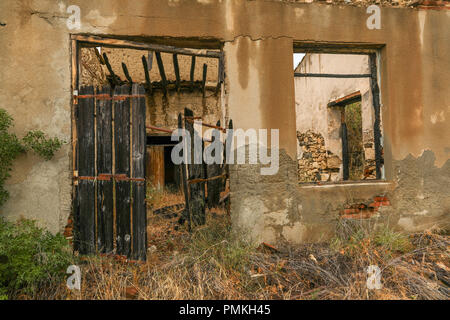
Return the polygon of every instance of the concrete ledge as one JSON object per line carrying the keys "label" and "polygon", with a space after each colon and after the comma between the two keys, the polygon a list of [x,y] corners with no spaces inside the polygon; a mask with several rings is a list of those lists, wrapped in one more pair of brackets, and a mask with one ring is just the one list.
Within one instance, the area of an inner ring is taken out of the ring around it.
{"label": "concrete ledge", "polygon": [[347,182],[334,183],[320,184],[321,185],[315,184],[302,184],[297,187],[300,189],[316,189],[339,188],[343,188],[364,187],[368,186],[376,188],[376,187],[380,187],[384,188],[389,187],[394,187],[395,183],[391,181],[372,181],[368,182],[351,182],[347,183]]}

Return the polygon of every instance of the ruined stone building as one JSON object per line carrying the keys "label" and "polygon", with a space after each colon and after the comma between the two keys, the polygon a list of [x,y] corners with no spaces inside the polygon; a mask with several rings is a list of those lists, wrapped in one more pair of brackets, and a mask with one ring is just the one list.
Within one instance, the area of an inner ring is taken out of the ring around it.
{"label": "ruined stone building", "polygon": [[[62,231],[73,208],[77,136],[74,112],[80,87],[88,85],[96,86],[108,80],[109,72],[98,62],[97,47],[110,58],[111,68],[122,81],[128,81],[120,63],[124,62],[134,83],[146,83],[142,65],[142,55],[149,66],[149,73],[156,89],[151,98],[144,91],[128,97],[146,100],[146,125],[173,129],[177,127],[177,115],[187,106],[209,123],[233,121],[234,129],[279,129],[279,147],[271,147],[271,152],[279,152],[279,169],[275,175],[260,175],[261,164],[236,164],[230,166],[230,197],[233,228],[254,241],[271,243],[317,241],[330,237],[341,219],[367,220],[375,226],[383,223],[408,232],[436,226],[448,227],[450,219],[450,93],[448,89],[450,64],[450,14],[448,1],[339,1],[211,0],[143,0],[139,1],[107,0],[90,1],[4,0],[0,3],[0,108],[6,109],[15,119],[15,133],[19,136],[31,129],[42,130],[67,142],[51,161],[43,161],[31,154],[22,155],[16,162],[7,185],[11,198],[0,210],[0,214],[10,219],[33,218],[53,232]],[[348,133],[355,122],[361,135],[355,144],[348,140],[347,151],[353,145],[358,156],[348,156],[344,162],[341,130],[345,122]],[[326,79],[322,77],[297,77],[295,73],[366,74],[362,79]],[[151,130],[145,147],[161,144],[167,148],[167,134]],[[156,52],[160,52],[166,70],[167,93],[155,60]],[[178,91],[172,58],[178,52],[181,85]],[[376,12],[380,15],[380,28],[368,28],[368,19]],[[307,53],[303,61],[295,71],[292,57],[294,53]],[[80,25],[68,22],[74,20],[72,4],[80,9]],[[198,59],[191,78],[192,55]],[[368,12],[367,7],[375,2],[379,9]],[[198,87],[192,91],[188,89],[192,79]],[[203,65],[207,65],[207,75],[203,76]],[[160,46],[172,48],[167,53]]]}

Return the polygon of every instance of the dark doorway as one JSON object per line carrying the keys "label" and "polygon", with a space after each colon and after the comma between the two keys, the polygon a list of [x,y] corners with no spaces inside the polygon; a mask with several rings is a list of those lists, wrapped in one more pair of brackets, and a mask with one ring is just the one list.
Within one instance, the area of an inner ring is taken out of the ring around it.
{"label": "dark doorway", "polygon": [[171,141],[171,136],[158,136],[154,135],[152,136],[147,136],[147,166],[148,178],[153,185],[158,189],[169,189],[174,191],[178,190],[180,185],[179,172],[179,166],[174,164],[171,158],[171,153],[173,148],[177,142],[175,141]]}

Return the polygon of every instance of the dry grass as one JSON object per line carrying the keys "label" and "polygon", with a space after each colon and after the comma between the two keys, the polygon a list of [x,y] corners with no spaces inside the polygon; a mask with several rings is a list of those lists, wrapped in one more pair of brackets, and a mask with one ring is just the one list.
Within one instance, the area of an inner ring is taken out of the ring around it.
{"label": "dry grass", "polygon": [[[86,257],[81,260],[82,278],[82,288],[80,292],[67,290],[65,283],[50,281],[33,295],[15,297],[22,299],[241,299],[450,299],[450,281],[449,236],[438,231],[429,231],[408,236],[397,233],[387,228],[371,232],[350,224],[341,224],[336,237],[327,243],[309,244],[293,247],[278,248],[279,252],[271,252],[240,239],[232,232],[228,215],[221,209],[207,214],[207,224],[190,234],[173,219],[167,219],[149,214],[149,247],[153,245],[158,249],[149,254],[147,263],[138,264],[108,257]],[[367,290],[367,268],[371,265],[377,265],[382,271],[382,290]]]}

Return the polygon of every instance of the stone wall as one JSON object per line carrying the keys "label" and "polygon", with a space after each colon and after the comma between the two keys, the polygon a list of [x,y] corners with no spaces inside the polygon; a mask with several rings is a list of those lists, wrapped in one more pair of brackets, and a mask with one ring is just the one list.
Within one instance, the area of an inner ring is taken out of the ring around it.
{"label": "stone wall", "polygon": [[[342,159],[330,151],[326,150],[324,137],[319,133],[309,130],[303,133],[297,131],[297,137],[300,149],[298,161],[298,179],[300,183],[315,182],[339,182],[342,178]],[[376,178],[376,167],[373,143],[367,143],[363,145],[364,149],[364,168],[363,175],[360,180],[368,180]]]}
{"label": "stone wall", "polygon": [[298,163],[298,173],[300,182],[307,182],[330,181],[334,182],[339,181],[341,164],[342,162],[340,158],[332,154],[332,152],[326,150],[324,138],[320,133],[315,133],[309,130],[304,133],[297,132],[297,136],[300,148],[301,148],[301,154]]}

